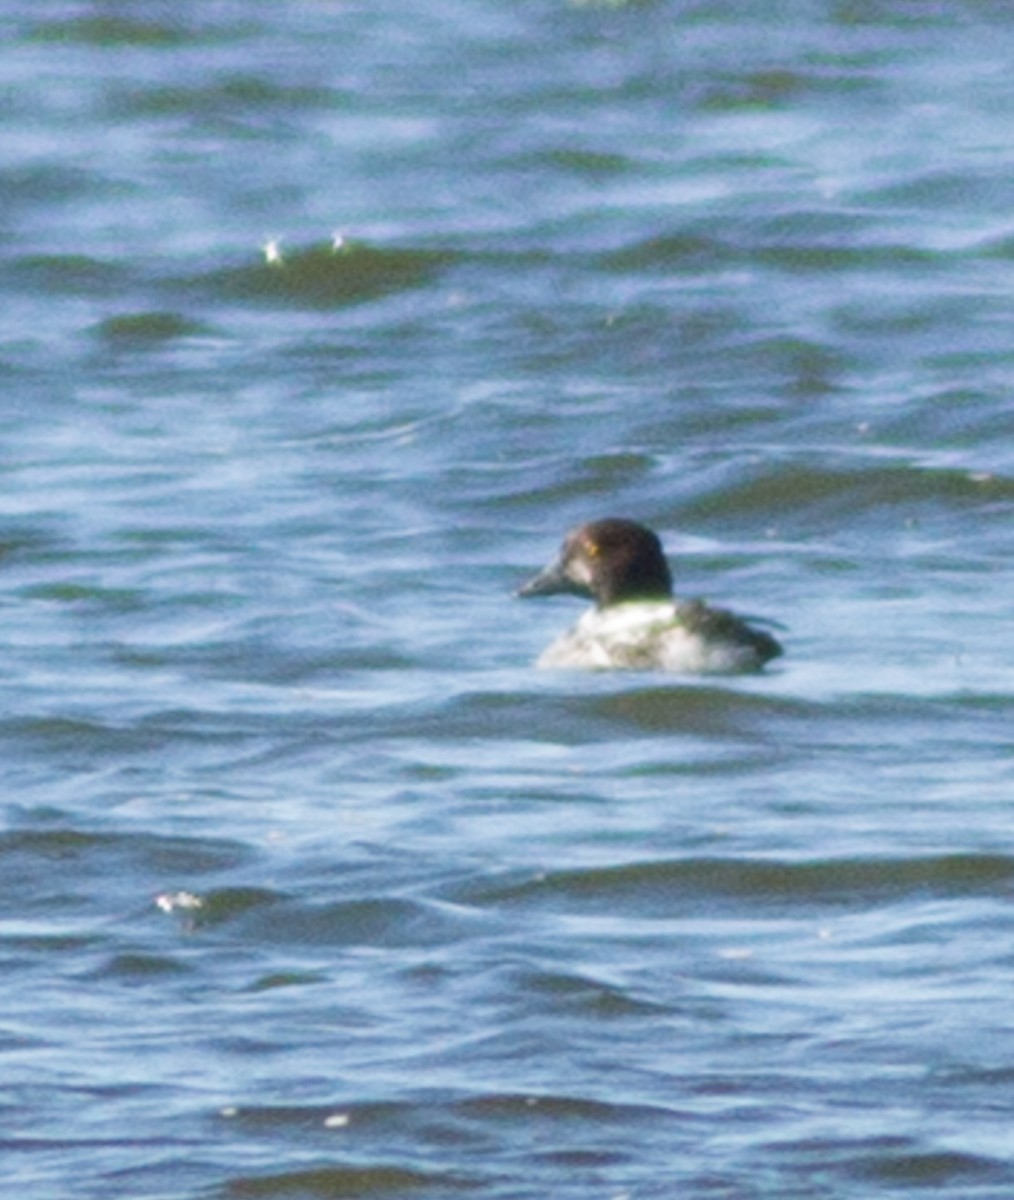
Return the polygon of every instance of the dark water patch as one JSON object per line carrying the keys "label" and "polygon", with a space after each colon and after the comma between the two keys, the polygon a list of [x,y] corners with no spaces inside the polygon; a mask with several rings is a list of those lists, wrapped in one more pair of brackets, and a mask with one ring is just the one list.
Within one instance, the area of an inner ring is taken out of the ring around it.
{"label": "dark water patch", "polygon": [[620,176],[634,169],[636,165],[635,161],[627,156],[615,153],[598,152],[587,149],[563,147],[545,153],[545,159],[552,165],[582,177],[593,179],[607,179]]}
{"label": "dark water patch", "polygon": [[23,599],[46,601],[91,608],[97,611],[125,614],[143,610],[148,604],[143,590],[61,582],[31,585],[19,590],[19,594]]}
{"label": "dark water patch", "polygon": [[[975,1188],[981,1185],[995,1185],[1005,1182],[1009,1186],[1014,1185],[1014,1170],[1009,1165],[983,1156],[943,1150],[939,1151],[913,1149],[886,1151],[871,1155],[858,1154],[858,1161],[852,1164],[848,1173],[883,1187],[913,1189],[935,1189],[951,1185]],[[971,1197],[975,1195],[974,1191],[965,1194]]]}
{"label": "dark water patch", "polygon": [[[493,503],[497,509],[516,512],[520,516],[542,517],[559,505],[584,499],[589,504],[601,504],[601,496],[650,474],[651,460],[646,464],[627,457],[596,456],[590,469],[573,453],[556,456],[541,454],[527,461],[518,462],[504,478],[499,495]],[[476,493],[476,504],[490,505],[488,478],[472,469],[466,472],[459,469],[457,482],[466,494]],[[534,413],[530,425],[535,429],[546,420]],[[556,419],[567,414],[558,412]]]}
{"label": "dark water patch", "polygon": [[283,83],[258,75],[236,74],[218,78],[204,86],[147,87],[117,96],[116,111],[127,115],[142,116],[177,116],[200,119],[203,123],[210,119],[228,117],[241,118],[246,114],[275,116],[288,110],[313,109],[333,107],[341,101],[341,94],[329,88]]}
{"label": "dark water patch", "polygon": [[737,226],[736,236],[719,234],[709,229],[689,229],[658,234],[597,256],[600,268],[612,272],[646,274],[679,272],[704,273],[761,265],[795,273],[859,270],[893,272],[904,266],[933,266],[938,260],[937,254],[905,244],[883,240],[868,245],[858,240],[860,236],[869,241],[869,233],[857,218],[805,212],[785,217],[749,222]]}
{"label": "dark water patch", "polygon": [[911,34],[922,28],[937,26],[954,28],[957,15],[964,11],[964,6],[953,9],[949,6],[941,6],[932,0],[891,0],[885,3],[880,0],[837,0],[830,6],[831,20],[836,24],[844,26],[872,26],[885,33],[897,29]]}
{"label": "dark water patch", "polygon": [[176,959],[161,955],[136,952],[113,955],[99,970],[89,972],[86,978],[97,981],[101,980],[133,985],[160,985],[167,979],[193,974],[192,968]]}
{"label": "dark water patch", "polygon": [[175,48],[189,39],[183,20],[168,22],[136,19],[128,17],[97,14],[75,18],[50,20],[38,24],[26,35],[26,40],[44,44],[58,43],[111,49],[137,47],[160,48]]}
{"label": "dark water patch", "polygon": [[[889,1189],[891,1194],[919,1194],[953,1186],[959,1190],[953,1194],[970,1198],[981,1196],[990,1200],[999,1195],[994,1188],[1005,1181],[1009,1185],[1014,1175],[1010,1165],[991,1157],[952,1150],[927,1149],[923,1141],[900,1135],[882,1134],[865,1138],[819,1137],[780,1141],[770,1148],[792,1164],[792,1169],[804,1180],[827,1185],[837,1179]],[[991,1188],[988,1192],[979,1192],[981,1187]]]}
{"label": "dark water patch", "polygon": [[[1014,438],[1014,415],[1005,397],[983,387],[966,384],[932,391],[909,402],[870,413],[871,419],[864,426],[865,436],[876,439],[878,443],[892,442],[900,446],[917,446],[936,451],[966,449],[977,455],[994,440],[1007,441]],[[1004,487],[1004,477],[995,478],[988,470],[969,475],[976,484]],[[1006,500],[1007,494],[1002,490],[999,499]]]}
{"label": "dark water patch", "polygon": [[284,902],[283,894],[272,889],[253,886],[243,886],[207,890],[196,895],[188,892],[164,894],[156,900],[161,910],[176,912],[182,917],[187,928],[193,930],[213,927],[237,921],[256,911]]}
{"label": "dark water patch", "polygon": [[939,266],[939,254],[935,251],[926,251],[909,244],[884,240],[871,244],[857,244],[847,229],[820,234],[807,228],[805,213],[797,229],[794,218],[783,226],[779,223],[753,231],[754,241],[743,240],[738,245],[739,252],[746,260],[792,273],[823,273],[853,271],[895,273],[913,267],[930,268]]}
{"label": "dark water patch", "polygon": [[[5,217],[15,214],[38,217],[51,207],[80,205],[84,197],[93,202],[103,197],[114,203],[135,192],[133,188],[122,180],[91,170],[51,161],[43,160],[32,164],[8,168],[3,172],[0,193],[0,213]],[[25,277],[21,272],[37,261],[44,263],[51,257],[58,262],[65,257],[73,262],[74,256],[19,255],[4,262],[4,283],[20,283]]]}
{"label": "dark water patch", "polygon": [[252,851],[238,843],[209,838],[162,837],[152,833],[107,833],[48,828],[8,830],[0,834],[0,863],[7,886],[3,907],[50,904],[55,894],[84,898],[90,895],[89,889],[99,885],[99,890],[91,898],[100,902],[102,880],[147,880],[153,891],[166,878],[203,876],[230,870],[250,861]]}
{"label": "dark water patch", "polygon": [[[858,692],[817,700],[786,694],[784,680],[790,673],[790,665],[755,677],[733,678],[721,685],[654,673],[533,672],[527,688],[487,692],[468,689],[445,701],[395,703],[381,712],[344,714],[340,722],[347,737],[361,725],[386,741],[477,739],[494,745],[512,742],[602,746],[623,737],[670,739],[704,738],[721,743],[728,754],[728,738],[738,739],[733,763],[750,763],[753,750],[778,749],[780,738],[807,738],[813,746],[828,744],[847,745],[870,737],[870,727],[896,731],[903,728],[939,738],[941,751],[971,736],[988,744],[1000,741],[1014,705],[1014,698],[972,691],[924,696],[894,692]],[[654,768],[642,759],[642,765],[625,766],[635,775]],[[792,653],[791,633],[784,637]]]}
{"label": "dark water patch", "polygon": [[282,1172],[274,1174],[237,1176],[229,1180],[225,1186],[225,1194],[243,1200],[322,1200],[329,1197],[388,1197],[392,1200],[424,1191],[432,1197],[474,1190],[478,1186],[457,1174],[418,1170],[392,1165],[351,1165],[331,1166]]}
{"label": "dark water patch", "polygon": [[444,906],[394,896],[320,903],[293,900],[263,889],[247,888],[238,894],[253,901],[231,912],[235,890],[224,894],[212,893],[205,898],[197,919],[202,925],[229,920],[235,932],[241,932],[244,939],[253,939],[259,944],[341,947],[355,946],[414,947],[441,945],[475,933],[474,922],[453,920]]}
{"label": "dark water patch", "polygon": [[96,334],[109,345],[119,348],[142,348],[189,337],[206,336],[212,332],[211,327],[177,313],[164,311],[152,311],[106,318],[95,327]]}
{"label": "dark water patch", "polygon": [[447,252],[372,247],[361,243],[343,242],[336,246],[332,245],[287,253],[281,248],[272,262],[270,254],[259,264],[216,271],[186,285],[196,284],[223,299],[264,305],[326,310],[361,303],[419,287],[430,282],[455,259]]}
{"label": "dark water patch", "polygon": [[811,88],[810,76],[798,71],[770,68],[728,75],[723,79],[713,80],[709,86],[698,90],[694,98],[696,106],[706,111],[720,112],[747,109],[767,109],[803,97]]}
{"label": "dark water patch", "polygon": [[10,759],[29,760],[44,756],[51,766],[58,762],[82,772],[103,762],[119,762],[154,755],[165,755],[180,748],[182,741],[210,746],[241,745],[256,736],[249,726],[242,728],[231,722],[204,720],[189,710],[182,719],[174,719],[174,713],[165,713],[135,721],[110,715],[107,720],[58,715],[12,718],[0,721],[0,742]]}
{"label": "dark water patch", "polygon": [[[472,464],[448,473],[456,494],[470,498],[477,507],[488,508],[492,514],[510,510],[543,518],[556,504],[587,497],[589,504],[600,504],[602,495],[615,495],[642,482],[646,485],[657,468],[657,460],[651,455],[639,451],[594,453],[584,458],[571,454],[528,456],[507,468],[499,468],[500,480],[497,497],[490,497],[489,467]],[[543,424],[550,425],[564,413],[559,412],[553,417],[537,413],[523,414],[523,427],[535,431]]]}
{"label": "dark water patch", "polygon": [[435,1117],[446,1129],[446,1113],[458,1111],[459,1106],[440,1092],[424,1091],[417,1096],[397,1101],[363,1101],[302,1104],[248,1104],[224,1112],[230,1125],[251,1134],[294,1133],[305,1135],[321,1134],[318,1144],[334,1141],[335,1131],[349,1130],[355,1138],[389,1139],[392,1135],[425,1125]]}
{"label": "dark water patch", "polygon": [[1014,885],[1014,859],[1003,856],[964,854],[895,859],[844,859],[794,863],[777,861],[693,858],[566,871],[550,871],[522,882],[500,886],[472,883],[459,898],[478,905],[564,906],[579,902],[588,911],[629,911],[641,916],[667,916],[703,909],[713,913],[717,903],[766,911],[856,908],[921,898],[998,897],[1009,899]]}
{"label": "dark water patch", "polygon": [[630,1155],[627,1150],[589,1149],[572,1149],[544,1150],[536,1153],[534,1157],[538,1161],[552,1167],[560,1167],[567,1171],[579,1170],[584,1171],[592,1170],[598,1172],[630,1162]]}
{"label": "dark water patch", "polygon": [[744,71],[702,74],[694,78],[682,95],[689,106],[703,114],[782,110],[794,111],[825,98],[838,102],[879,91],[881,86],[876,73],[863,60],[843,62],[827,56],[796,69],[769,66]]}
{"label": "dark water patch", "polygon": [[[275,686],[320,683],[324,686],[352,673],[387,672],[410,669],[417,661],[412,655],[392,646],[377,645],[371,646],[305,648],[290,645],[282,648],[263,637],[253,636],[248,639],[232,637],[209,638],[201,645],[164,647],[159,645],[109,646],[109,653],[112,660],[126,668],[186,670],[205,680],[240,680],[248,684],[260,683]],[[177,614],[187,608],[214,608],[222,602],[220,594],[177,596],[163,606]],[[199,739],[201,722],[178,711],[164,715],[163,719],[184,733],[191,729]],[[224,740],[230,740],[226,721],[220,733]]]}
{"label": "dark water patch", "polygon": [[281,1131],[296,1131],[313,1132],[331,1128],[346,1128],[354,1123],[357,1128],[388,1119],[393,1115],[404,1116],[405,1106],[394,1104],[362,1104],[346,1105],[337,1101],[333,1104],[249,1104],[229,1110],[224,1114],[230,1125],[249,1133],[269,1133]]}
{"label": "dark water patch", "polygon": [[[15,966],[26,967],[39,964],[39,955],[47,957],[52,954],[78,956],[84,952],[104,945],[104,938],[98,935],[59,933],[37,934],[15,933],[0,933],[0,949],[3,953],[5,968],[9,970]],[[46,906],[48,911],[52,912],[52,897],[48,897]],[[27,906],[22,906],[17,915],[22,915]],[[19,962],[16,955],[23,956]]]}
{"label": "dark water patch", "polygon": [[63,557],[66,553],[66,544],[54,525],[33,517],[21,519],[8,515],[0,523],[0,569],[18,565],[26,561],[46,560]]}
{"label": "dark water patch", "polygon": [[1014,234],[1006,233],[983,240],[978,247],[978,253],[985,258],[992,258],[1000,260],[1014,260]]}
{"label": "dark water patch", "polygon": [[710,486],[703,480],[681,510],[686,520],[744,519],[749,514],[764,513],[765,520],[791,524],[821,522],[821,528],[841,524],[846,514],[853,520],[871,512],[888,511],[895,526],[931,507],[965,509],[1014,499],[1014,480],[951,466],[927,464],[901,452],[891,453],[888,460],[858,453],[850,457],[839,452],[815,467],[811,451],[804,457],[788,456],[777,462],[731,463],[721,469]]}
{"label": "dark water patch", "polygon": [[259,978],[250,985],[248,990],[254,993],[274,991],[278,989],[297,988],[318,984],[327,981],[327,976],[324,972],[305,970],[289,970],[269,973]]}
{"label": "dark water patch", "polygon": [[[1014,1065],[995,1065],[991,1064],[975,1066],[965,1064],[941,1067],[932,1074],[932,1083],[940,1088],[942,1093],[949,1094],[952,1089],[965,1087],[982,1088],[989,1090],[996,1088],[1009,1095],[1009,1091],[1014,1085]],[[1001,1102],[1006,1105],[1006,1097],[1001,1097]]]}
{"label": "dark water patch", "polygon": [[458,1103],[456,1109],[464,1116],[510,1122],[516,1121],[585,1122],[594,1124],[605,1123],[624,1113],[639,1119],[645,1118],[666,1119],[673,1115],[667,1110],[659,1107],[606,1102],[579,1096],[520,1093],[491,1093]]}
{"label": "dark water patch", "polygon": [[599,267],[608,271],[641,274],[652,272],[668,273],[677,270],[714,270],[731,262],[731,248],[714,234],[684,230],[644,238],[622,248],[598,256]]}
{"label": "dark water patch", "polygon": [[[835,336],[856,346],[862,342],[883,343],[893,338],[912,337],[916,348],[912,351],[936,367],[969,365],[976,363],[995,362],[995,352],[989,344],[993,333],[995,302],[988,294],[972,295],[956,292],[946,295],[934,294],[931,289],[901,289],[888,296],[870,296],[845,301],[834,309],[832,316]],[[968,322],[980,324],[980,345],[972,350],[968,350],[960,337],[955,341],[955,331]],[[935,339],[931,342],[917,340],[921,337]],[[962,349],[956,352],[953,347],[962,343]]]}
{"label": "dark water patch", "polygon": [[[744,370],[757,372],[759,378],[785,380],[780,392],[791,403],[801,400],[817,400],[826,395],[845,391],[848,386],[850,364],[846,356],[832,345],[796,337],[763,335],[740,343],[731,349]],[[755,398],[745,398],[742,404],[746,411],[739,410],[739,423],[754,413],[769,424],[783,406],[769,401],[763,405]]]}
{"label": "dark water patch", "polygon": [[862,201],[875,207],[920,213],[937,208],[952,210],[963,210],[970,206],[987,212],[992,210],[1005,217],[1010,213],[1004,197],[1006,175],[998,165],[994,172],[988,160],[980,163],[975,171],[946,168],[908,172],[901,182],[870,190],[863,194]]}
{"label": "dark water patch", "polygon": [[723,737],[735,732],[743,734],[753,727],[767,737],[767,722],[774,718],[800,718],[812,715],[810,704],[777,693],[772,675],[772,690],[769,694],[759,690],[738,691],[734,681],[725,686],[700,685],[687,681],[633,688],[613,694],[587,698],[584,706],[589,714],[605,719],[619,728],[627,727],[641,735],[690,734],[711,737]]}
{"label": "dark water patch", "polygon": [[668,1016],[671,1012],[670,1007],[634,995],[628,990],[588,975],[526,968],[516,973],[511,986],[518,994],[526,996],[526,1005],[542,1001],[549,1012],[580,1018],[605,1019],[648,1018]]}
{"label": "dark water patch", "polygon": [[400,737],[440,736],[493,738],[498,741],[514,739],[579,744],[633,730],[645,736],[705,733],[718,735],[746,728],[769,717],[805,715],[810,703],[758,692],[765,682],[751,681],[751,691],[737,690],[734,680],[726,688],[702,686],[674,675],[671,682],[654,682],[646,687],[630,677],[580,672],[547,673],[534,676],[544,689],[516,693],[468,691],[435,708],[431,703],[400,714],[390,733]]}
{"label": "dark water patch", "polygon": [[124,266],[78,254],[44,255],[33,254],[21,256],[5,266],[4,275],[6,281],[21,290],[48,295],[81,296],[91,299],[121,296],[124,289],[134,282],[132,273]]}
{"label": "dark water patch", "polygon": [[42,857],[61,859],[102,844],[108,840],[104,835],[83,833],[74,829],[36,831],[24,830],[0,833],[0,855],[25,853],[36,854]]}
{"label": "dark water patch", "polygon": [[340,1097],[327,1104],[253,1104],[225,1110],[221,1114],[241,1136],[258,1139],[273,1138],[296,1141],[305,1151],[312,1149],[333,1159],[347,1146],[358,1162],[383,1162],[398,1156],[404,1146],[405,1156],[418,1160],[418,1147],[425,1145],[433,1153],[457,1159],[459,1169],[469,1169],[465,1164],[474,1151],[484,1156],[492,1147],[489,1124],[452,1095],[426,1087],[423,1079],[422,1086],[404,1089],[402,1099],[343,1102]]}

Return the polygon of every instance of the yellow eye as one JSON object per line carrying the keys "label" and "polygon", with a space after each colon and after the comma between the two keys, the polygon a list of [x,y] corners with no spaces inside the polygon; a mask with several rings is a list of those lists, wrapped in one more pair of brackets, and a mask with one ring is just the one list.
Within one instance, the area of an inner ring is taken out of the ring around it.
{"label": "yellow eye", "polygon": [[590,540],[584,541],[584,549],[587,556],[593,559],[597,558],[600,554],[600,548],[597,543]]}

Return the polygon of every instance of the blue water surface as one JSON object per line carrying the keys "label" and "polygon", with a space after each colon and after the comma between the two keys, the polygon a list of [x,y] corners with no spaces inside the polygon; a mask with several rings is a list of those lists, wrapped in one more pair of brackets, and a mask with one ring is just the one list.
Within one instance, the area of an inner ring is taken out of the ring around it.
{"label": "blue water surface", "polygon": [[[68,3],[0,15],[6,136],[0,142],[0,566],[4,612],[0,877],[0,1158],[8,1191],[35,1200],[483,1196],[483,1200],[870,1200],[906,1196],[1006,1200],[1014,1188],[1014,1069],[1011,790],[1014,390],[1014,20],[990,0],[811,0],[763,6],[727,0],[489,0]],[[647,522],[664,538],[680,591],[780,622],[787,655],[760,676],[725,679],[537,672],[533,659],[581,610],[573,599],[519,604],[511,594],[577,522],[614,513]]]}

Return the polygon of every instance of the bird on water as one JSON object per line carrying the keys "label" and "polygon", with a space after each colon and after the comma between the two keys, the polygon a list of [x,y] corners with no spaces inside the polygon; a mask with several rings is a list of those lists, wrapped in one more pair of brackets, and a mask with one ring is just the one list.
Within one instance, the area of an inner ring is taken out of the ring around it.
{"label": "bird on water", "polygon": [[658,536],[650,529],[630,519],[611,517],[586,523],[568,533],[555,560],[523,585],[516,594],[522,598],[569,594],[591,599],[596,605],[542,653],[535,665],[547,668],[658,670],[696,674],[753,673],[784,652],[776,638],[747,619],[697,599],[685,600],[673,596],[672,576]]}

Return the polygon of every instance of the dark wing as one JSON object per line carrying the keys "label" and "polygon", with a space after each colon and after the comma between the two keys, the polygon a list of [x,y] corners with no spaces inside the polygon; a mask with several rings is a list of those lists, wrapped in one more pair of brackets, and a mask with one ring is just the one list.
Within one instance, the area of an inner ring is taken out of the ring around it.
{"label": "dark wing", "polygon": [[783,654],[783,648],[776,638],[769,633],[750,624],[742,618],[727,610],[712,607],[699,600],[680,601],[677,607],[677,615],[680,622],[686,629],[707,639],[724,640],[751,648],[756,654],[761,665]]}

